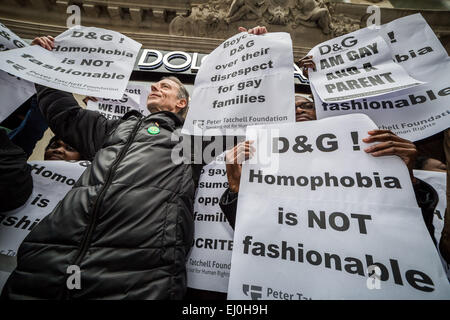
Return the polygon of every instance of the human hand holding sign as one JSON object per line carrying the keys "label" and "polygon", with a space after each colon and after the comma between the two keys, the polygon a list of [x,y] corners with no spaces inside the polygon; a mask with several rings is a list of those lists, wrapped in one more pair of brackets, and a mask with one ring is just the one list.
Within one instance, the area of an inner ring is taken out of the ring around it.
{"label": "human hand holding sign", "polygon": [[369,136],[361,140],[366,143],[377,142],[381,142],[363,150],[375,157],[391,155],[395,155],[400,157],[404,161],[407,166],[413,183],[416,181],[413,175],[413,168],[418,152],[415,145],[410,141],[399,137],[389,130],[372,130],[368,132]]}
{"label": "human hand holding sign", "polygon": [[52,51],[55,45],[54,44],[54,39],[52,36],[48,35],[48,36],[37,37],[32,41],[31,45],[38,45],[50,51]]}
{"label": "human hand holding sign", "polygon": [[268,32],[266,27],[262,26],[258,26],[253,28],[252,28],[248,30],[246,28],[242,27],[238,27],[238,30],[241,32],[248,32],[249,34],[260,35],[264,34]]}
{"label": "human hand holding sign", "polygon": [[313,60],[313,56],[305,56],[297,61],[296,63],[299,68],[302,69],[303,75],[307,78],[309,78],[308,71],[309,68],[313,69],[314,71],[316,70],[316,66]]}
{"label": "human hand holding sign", "polygon": [[95,97],[89,96],[87,96],[82,100],[87,106],[88,101],[91,101],[96,102],[99,100]]}
{"label": "human hand holding sign", "polygon": [[255,142],[252,140],[248,141],[245,141],[238,144],[233,148],[227,151],[225,156],[226,164],[227,177],[230,190],[235,193],[239,192],[239,187],[242,170],[242,163],[246,160],[250,159],[253,155],[255,151],[255,147],[251,145]]}

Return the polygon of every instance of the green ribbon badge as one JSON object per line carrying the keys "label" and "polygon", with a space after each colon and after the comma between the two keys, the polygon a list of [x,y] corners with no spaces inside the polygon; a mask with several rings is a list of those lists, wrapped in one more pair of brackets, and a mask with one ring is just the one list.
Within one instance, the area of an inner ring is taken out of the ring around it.
{"label": "green ribbon badge", "polygon": [[154,135],[159,134],[160,132],[160,131],[159,127],[155,126],[150,126],[147,130],[149,134]]}

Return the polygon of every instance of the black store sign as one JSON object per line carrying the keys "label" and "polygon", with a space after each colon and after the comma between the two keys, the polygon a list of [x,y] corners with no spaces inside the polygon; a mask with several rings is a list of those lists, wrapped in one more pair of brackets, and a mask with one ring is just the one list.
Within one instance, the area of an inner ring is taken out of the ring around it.
{"label": "black store sign", "polygon": [[[181,51],[165,51],[153,49],[141,49],[136,60],[132,76],[132,80],[149,81],[156,81],[163,76],[171,74],[176,76],[182,81],[188,83],[194,83],[195,76],[204,60],[207,56],[207,54],[197,53],[198,52],[192,53]],[[295,82],[296,86],[309,86],[309,82],[303,75],[301,70],[293,63]]]}

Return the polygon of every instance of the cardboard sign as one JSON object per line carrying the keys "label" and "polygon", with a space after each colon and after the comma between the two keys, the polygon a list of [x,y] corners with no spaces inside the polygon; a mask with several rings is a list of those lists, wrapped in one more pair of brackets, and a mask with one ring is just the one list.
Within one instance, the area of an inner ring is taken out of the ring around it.
{"label": "cardboard sign", "polygon": [[270,33],[258,36],[245,33],[239,33],[224,42],[210,54],[202,64],[195,81],[191,104],[182,132],[188,134],[209,136],[220,135],[244,135],[246,126],[252,125],[274,123],[286,123],[295,121],[294,98],[294,84],[292,74],[292,64],[293,58],[291,37],[286,33]]}
{"label": "cardboard sign", "polygon": [[247,140],[255,140],[256,154],[255,159],[243,164],[228,293],[228,299],[265,299],[288,300],[323,299],[450,299],[450,288],[436,249],[429,235],[416,201],[408,171],[403,161],[394,155],[376,158],[364,152],[363,134],[376,126],[366,115],[356,114],[288,125],[262,126],[248,131]]}
{"label": "cardboard sign", "polygon": [[[326,102],[321,99],[317,91],[318,85],[312,80],[311,88],[314,96],[316,111],[318,119],[352,113],[365,113],[382,129],[391,130],[400,137],[413,141],[421,140],[444,130],[450,125],[450,86],[448,74],[450,73],[450,59],[442,45],[423,17],[419,14],[415,14],[398,19],[382,26],[379,30],[366,28],[346,35],[338,42],[329,44],[330,48],[336,45],[345,45],[351,48],[355,47],[359,41],[368,41],[382,36],[392,52],[392,60],[405,69],[411,77],[426,84],[396,92],[360,99],[361,98],[340,102]],[[346,78],[348,64],[341,64],[339,68],[340,76]],[[310,76],[314,79],[314,72],[310,71]],[[319,59],[314,58],[315,62],[319,64]]]}
{"label": "cardboard sign", "polygon": [[0,213],[0,254],[11,256],[15,256],[20,245],[31,230],[46,216],[51,213],[58,203],[72,187],[84,171],[90,165],[89,161],[70,162],[64,161],[30,161],[33,184],[33,191],[27,202],[22,207],[8,212]]}
{"label": "cardboard sign", "polygon": [[55,37],[55,47],[51,52],[39,46],[33,46],[0,53],[0,69],[27,80],[36,83],[64,91],[90,96],[117,99],[121,99],[123,95],[134,65],[141,44],[117,32],[100,28],[75,26]]}
{"label": "cardboard sign", "polygon": [[96,102],[89,100],[87,104],[87,109],[99,112],[103,115],[108,119],[118,119],[122,118],[124,114],[132,110],[140,111],[144,116],[151,114],[146,107],[147,99],[150,89],[147,87],[142,85],[128,84],[126,91],[121,99],[109,99],[99,98]]}
{"label": "cardboard sign", "polygon": [[228,186],[225,163],[222,161],[218,160],[203,167],[195,199],[194,210],[195,229],[194,238],[194,243],[186,264],[187,270],[188,287],[205,290],[221,292],[227,292],[229,275],[231,266],[231,256],[233,245],[233,231],[219,205],[220,198]]}
{"label": "cardboard sign", "polygon": [[[0,95],[2,98],[2,106],[0,109],[0,122],[4,120],[34,94],[36,93],[33,83],[30,82],[9,74],[3,71],[0,71]],[[29,45],[21,39],[4,25],[0,23],[0,52],[20,48],[26,47]]]}

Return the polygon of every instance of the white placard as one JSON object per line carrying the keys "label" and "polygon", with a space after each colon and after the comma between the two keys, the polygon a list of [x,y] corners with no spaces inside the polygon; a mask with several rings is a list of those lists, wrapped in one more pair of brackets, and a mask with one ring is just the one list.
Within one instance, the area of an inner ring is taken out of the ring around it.
{"label": "white placard", "polygon": [[182,132],[186,134],[203,135],[244,135],[246,126],[259,124],[295,122],[294,95],[294,80],[292,74],[292,64],[293,58],[291,37],[288,33],[270,33],[257,36],[246,33],[240,33],[225,41],[209,55],[202,64],[195,81],[191,104]]}
{"label": "white placard", "polygon": [[90,163],[89,161],[70,162],[64,161],[30,161],[33,184],[33,192],[27,201],[22,207],[8,212],[0,213],[0,254],[11,256],[15,256],[20,245],[31,230],[46,216],[55,208],[58,203],[72,187]]}
{"label": "white placard", "polygon": [[194,244],[187,261],[187,279],[188,287],[197,289],[221,292],[227,292],[231,263],[231,258],[233,242],[233,231],[219,205],[220,198],[228,186],[225,163],[216,161],[203,167],[195,199],[194,210],[195,229],[194,238]]}
{"label": "white placard", "polygon": [[61,90],[88,96],[121,99],[123,95],[134,65],[141,44],[117,32],[100,28],[75,26],[55,37],[55,47],[51,52],[39,46],[32,46],[0,53],[0,69],[35,83]]}
{"label": "white placard", "polygon": [[283,125],[271,125],[247,127],[247,140],[255,140],[256,154],[246,167],[249,170],[243,170],[241,180],[251,185],[251,192],[265,197],[269,193],[288,195],[316,201],[328,201],[351,202],[356,198],[366,203],[379,203],[381,197],[384,204],[418,207],[416,201],[408,170],[404,162],[397,156],[374,157],[362,150],[374,144],[362,142],[363,138],[369,137],[368,131],[376,129],[376,125],[365,114],[353,114],[314,121],[300,122]]}
{"label": "white placard", "polygon": [[[375,125],[366,115],[354,114],[315,121],[284,125],[248,128],[247,140],[255,140],[256,151],[255,160],[243,164],[234,238],[234,246],[228,292],[228,299],[269,299],[292,300],[318,299],[450,299],[450,289],[436,249],[429,235],[417,204],[407,168],[400,158],[393,156],[375,158],[362,150],[367,146],[361,140]],[[377,274],[369,273],[368,268],[372,265],[378,266]],[[267,157],[261,156],[261,149],[270,150]]]}
{"label": "white placard", "polygon": [[[323,102],[332,102],[347,101],[351,99],[365,98],[393,92],[416,86],[423,83],[410,77],[404,68],[392,61],[392,53],[388,45],[381,36],[369,37],[363,32],[359,35],[354,35],[353,41],[347,40],[352,36],[346,35],[335,38],[313,48],[309,54],[313,56],[316,63],[317,72],[310,72],[310,79],[317,93]],[[334,48],[336,42],[344,44],[338,48]],[[350,47],[343,47],[347,43]]]}
{"label": "white placard", "polygon": [[[269,193],[264,199],[242,190],[239,200],[228,294],[228,299],[250,299],[254,298],[278,300],[333,299],[450,299],[450,286],[443,269],[437,252],[425,226],[420,209],[396,206],[383,206],[381,197],[379,206],[360,202],[346,203],[317,202],[278,196]],[[369,266],[378,266],[377,275],[369,277]]]}
{"label": "white placard", "polygon": [[146,106],[148,96],[150,91],[149,87],[129,83],[126,89],[126,91],[121,99],[109,99],[99,98],[96,102],[89,100],[87,104],[87,109],[90,110],[97,111],[108,119],[118,119],[122,118],[124,114],[132,110],[138,111],[145,116],[150,114]]}
{"label": "white placard", "polygon": [[29,45],[19,37],[4,25],[5,24],[0,23],[0,51],[5,51],[13,49],[21,48],[26,47]]}
{"label": "white placard", "polygon": [[[314,95],[317,117],[322,118],[351,113],[365,113],[382,129],[389,129],[399,136],[412,141],[420,140],[442,131],[449,127],[450,119],[450,83],[448,75],[450,71],[450,59],[442,45],[423,17],[419,14],[415,14],[398,19],[381,26],[380,30],[365,28],[344,36],[345,44],[349,45],[356,40],[363,42],[381,35],[392,50],[392,59],[401,66],[415,79],[426,82],[425,84],[396,93],[385,94],[375,97],[339,102],[328,103],[321,100],[316,91],[316,84],[312,81],[311,89]],[[331,44],[331,48],[335,45],[343,44],[341,43]],[[346,65],[342,65],[345,71]],[[318,59],[314,59],[317,64]]]}
{"label": "white placard", "polygon": [[[436,240],[438,245],[440,241],[444,224],[445,211],[447,206],[446,189],[446,172],[440,172],[421,170],[413,170],[415,177],[420,179],[426,182],[432,186],[436,191],[438,195],[439,199],[433,216],[434,236]],[[441,260],[445,269],[447,273],[448,278],[450,281],[450,263],[449,265],[441,255]]]}
{"label": "white placard", "polygon": [[[0,70],[0,95],[2,98],[2,106],[0,109],[0,122],[7,118],[11,113],[19,107],[36,92],[33,83],[19,78]],[[26,47],[29,45],[21,39],[4,25],[0,23],[0,52],[20,48]]]}

